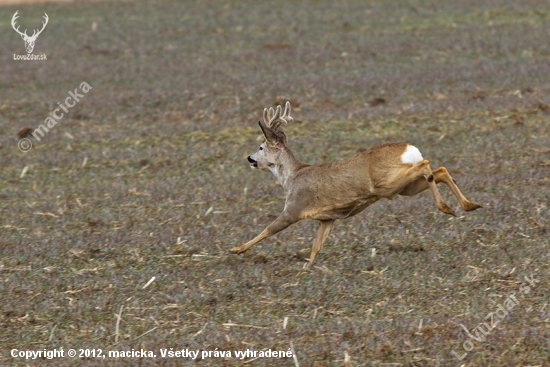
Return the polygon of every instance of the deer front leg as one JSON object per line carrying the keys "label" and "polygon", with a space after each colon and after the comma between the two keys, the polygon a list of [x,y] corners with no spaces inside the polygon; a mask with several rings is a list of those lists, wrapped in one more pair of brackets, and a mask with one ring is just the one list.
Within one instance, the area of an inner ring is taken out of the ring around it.
{"label": "deer front leg", "polygon": [[315,239],[313,245],[309,263],[308,262],[307,268],[310,269],[315,259],[317,254],[321,249],[326,239],[334,225],[335,220],[326,220],[321,222],[321,224],[319,228]]}
{"label": "deer front leg", "polygon": [[260,234],[250,241],[241,246],[235,247],[230,250],[233,253],[241,253],[246,251],[256,244],[262,240],[275,234],[285,229],[299,220],[292,216],[287,212],[283,211],[276,220],[266,227]]}

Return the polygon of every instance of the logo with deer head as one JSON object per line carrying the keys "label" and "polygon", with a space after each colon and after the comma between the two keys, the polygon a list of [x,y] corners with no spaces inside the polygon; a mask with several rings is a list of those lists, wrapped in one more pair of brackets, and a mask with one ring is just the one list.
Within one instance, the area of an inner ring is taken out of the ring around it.
{"label": "logo with deer head", "polygon": [[23,32],[19,31],[19,26],[16,27],[16,21],[19,16],[17,10],[12,18],[11,24],[14,30],[21,36],[25,43],[25,47],[28,54],[31,54],[34,48],[35,44],[37,38],[45,28],[47,24],[49,19],[46,13],[43,17],[45,21],[41,23],[44,24],[40,30],[34,30],[32,36],[27,35],[27,29]]}

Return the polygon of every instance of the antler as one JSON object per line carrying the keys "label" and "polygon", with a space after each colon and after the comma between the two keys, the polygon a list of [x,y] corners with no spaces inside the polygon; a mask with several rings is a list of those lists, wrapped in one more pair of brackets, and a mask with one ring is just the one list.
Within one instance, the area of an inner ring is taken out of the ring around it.
{"label": "antler", "polygon": [[32,39],[38,37],[38,36],[45,28],[48,23],[49,19],[49,18],[46,12],[44,16],[42,17],[46,20],[45,21],[41,23],[43,24],[42,29],[38,30],[34,30],[33,35],[29,37],[27,33],[26,34],[27,29],[26,28],[24,32],[19,31],[19,27],[18,25],[16,29],[16,20],[19,18],[18,11],[16,11],[12,18],[11,24],[14,30],[22,36],[24,36],[27,38]]}
{"label": "antler", "polygon": [[[46,12],[45,15],[43,17],[45,20],[45,22],[42,22],[43,26],[41,30],[40,31],[34,30],[33,35],[30,37],[38,37],[38,36],[45,28],[48,23],[49,19],[49,18]],[[36,36],[35,34],[36,32]]]}
{"label": "antler", "polygon": [[293,121],[293,119],[290,115],[291,109],[290,104],[287,100],[284,111],[283,113],[280,105],[279,104],[275,110],[273,107],[267,108],[264,109],[264,123],[270,128],[275,131],[280,130],[281,124],[287,124]]}
{"label": "antler", "polygon": [[19,27],[18,25],[16,29],[16,21],[18,17],[19,19],[18,11],[16,11],[12,18],[11,24],[14,30],[22,36],[28,36],[26,33],[27,30],[26,29],[24,33],[20,31],[19,32]]}
{"label": "antler", "polygon": [[287,101],[285,105],[285,109],[283,113],[280,105],[274,110],[271,106],[269,109],[265,108],[263,115],[264,122],[258,122],[265,136],[268,143],[277,145],[278,143],[286,144],[287,138],[285,132],[281,129],[281,124],[286,124],[293,121],[293,119],[290,115],[290,103]]}

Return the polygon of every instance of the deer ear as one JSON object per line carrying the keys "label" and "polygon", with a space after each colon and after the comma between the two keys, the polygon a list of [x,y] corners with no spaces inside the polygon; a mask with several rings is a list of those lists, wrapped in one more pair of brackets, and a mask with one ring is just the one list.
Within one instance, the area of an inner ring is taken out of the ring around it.
{"label": "deer ear", "polygon": [[269,145],[277,145],[278,141],[278,137],[273,131],[273,130],[268,127],[263,123],[259,120],[259,125]]}

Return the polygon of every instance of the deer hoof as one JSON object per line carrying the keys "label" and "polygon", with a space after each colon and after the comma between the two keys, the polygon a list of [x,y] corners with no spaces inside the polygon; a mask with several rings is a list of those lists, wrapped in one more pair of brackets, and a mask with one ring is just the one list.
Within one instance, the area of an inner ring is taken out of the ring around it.
{"label": "deer hoof", "polygon": [[230,250],[231,253],[241,253],[247,250],[245,249],[240,248],[242,247],[235,247]]}
{"label": "deer hoof", "polygon": [[442,203],[441,207],[438,208],[443,212],[447,214],[449,214],[456,217],[456,215],[452,209],[447,205],[444,203]]}
{"label": "deer hoof", "polygon": [[482,206],[476,203],[472,202],[467,202],[464,206],[464,210],[467,211],[473,211],[479,208],[482,208]]}

